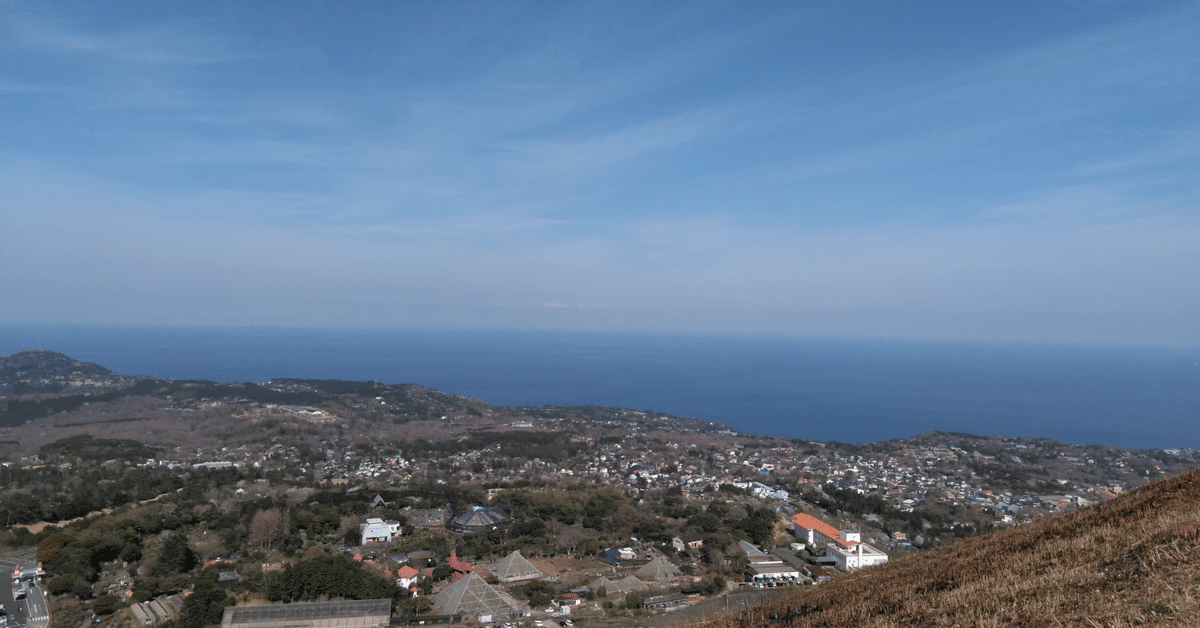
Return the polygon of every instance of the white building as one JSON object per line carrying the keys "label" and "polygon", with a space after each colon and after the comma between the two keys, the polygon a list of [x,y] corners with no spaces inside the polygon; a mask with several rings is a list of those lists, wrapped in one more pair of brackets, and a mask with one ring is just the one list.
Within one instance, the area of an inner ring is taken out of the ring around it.
{"label": "white building", "polygon": [[840,539],[844,541],[841,537],[841,533],[835,528],[812,516],[804,513],[798,513],[793,516],[795,538],[815,547],[836,542]]}
{"label": "white building", "polygon": [[754,481],[749,483],[747,488],[753,496],[761,498],[767,498],[773,491],[773,489],[759,482]]}
{"label": "white building", "polygon": [[377,518],[369,518],[366,523],[360,525],[360,530],[362,539],[362,543],[383,543],[390,542],[400,536],[401,524],[397,521],[387,521]]}
{"label": "white building", "polygon": [[419,580],[419,571],[409,565],[404,565],[397,570],[397,579],[396,584],[399,589],[407,591]]}
{"label": "white building", "polygon": [[826,554],[835,557],[837,568],[844,572],[875,565],[883,564],[888,561],[887,555],[875,548],[864,543],[856,542],[847,547],[834,543],[827,546]]}
{"label": "white building", "polygon": [[783,580],[790,578],[799,578],[800,573],[798,568],[786,563],[780,558],[773,554],[758,554],[747,556],[748,565],[746,573],[754,581]]}

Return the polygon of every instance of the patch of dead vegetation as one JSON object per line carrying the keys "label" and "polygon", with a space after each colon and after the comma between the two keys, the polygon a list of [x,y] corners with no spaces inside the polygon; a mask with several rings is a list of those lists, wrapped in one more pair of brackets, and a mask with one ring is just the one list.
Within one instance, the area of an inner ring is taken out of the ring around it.
{"label": "patch of dead vegetation", "polygon": [[1200,470],[1156,482],[1108,502],[1029,524],[962,541],[840,578],[819,586],[791,592],[769,603],[737,613],[732,612],[707,624],[707,628],[744,628],[763,626],[889,627],[898,626],[1094,626],[1200,625]]}

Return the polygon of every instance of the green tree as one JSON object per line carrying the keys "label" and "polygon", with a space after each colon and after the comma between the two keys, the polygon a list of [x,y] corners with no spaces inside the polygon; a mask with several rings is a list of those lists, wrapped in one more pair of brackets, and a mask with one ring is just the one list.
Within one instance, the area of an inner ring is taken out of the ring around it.
{"label": "green tree", "polygon": [[140,545],[133,543],[129,543],[123,547],[118,557],[122,561],[128,563],[134,563],[140,560],[142,556],[142,551]]}
{"label": "green tree", "polygon": [[687,523],[688,527],[698,530],[705,533],[715,533],[721,528],[722,524],[721,519],[716,515],[711,512],[700,512],[690,517]]}
{"label": "green tree", "polygon": [[46,591],[52,595],[62,595],[68,593],[76,579],[70,575],[62,574],[49,579],[45,585]]}
{"label": "green tree", "polygon": [[530,605],[533,608],[543,608],[551,602],[553,598],[553,590],[547,582],[539,579],[529,583],[524,589]]}
{"label": "green tree", "polygon": [[426,597],[408,597],[399,602],[396,607],[396,615],[399,617],[409,617],[431,613],[434,608],[432,602]]}
{"label": "green tree", "polygon": [[769,508],[750,509],[746,517],[735,523],[734,527],[744,532],[754,544],[767,545],[773,542],[775,525],[778,517],[774,511]]}
{"label": "green tree", "polygon": [[98,615],[108,615],[122,608],[123,604],[119,596],[112,594],[104,594],[96,598],[92,604],[92,611]]}
{"label": "green tree", "polygon": [[701,580],[700,585],[701,593],[706,596],[712,596],[723,592],[726,588],[727,584],[724,578],[718,575],[710,575]]}
{"label": "green tree", "polygon": [[547,529],[545,522],[539,519],[523,519],[513,523],[510,529],[511,534],[515,537],[525,536],[537,538],[545,537]]}
{"label": "green tree", "polygon": [[623,499],[610,491],[594,492],[582,510],[582,522],[585,527],[602,532],[614,532],[619,526],[616,516],[619,504]]}
{"label": "green tree", "polygon": [[340,527],[341,515],[337,510],[329,506],[319,504],[310,509],[298,511],[295,515],[294,520],[297,527],[305,529],[311,538],[336,533]]}
{"label": "green tree", "polygon": [[185,573],[191,570],[196,565],[196,556],[188,546],[186,533],[177,531],[168,536],[164,544],[157,563],[153,571],[153,575],[163,575]]}
{"label": "green tree", "polygon": [[86,580],[75,580],[70,587],[70,594],[77,599],[82,600],[88,600],[92,598],[94,594],[93,588]]}
{"label": "green tree", "polygon": [[436,582],[447,580],[453,575],[453,571],[449,565],[443,563],[436,566],[431,575],[432,580]]}
{"label": "green tree", "polygon": [[667,528],[665,524],[659,519],[651,517],[647,517],[642,519],[634,529],[635,533],[641,538],[650,541],[658,543],[667,543],[671,541],[673,535],[673,531]]}
{"label": "green tree", "polygon": [[178,624],[180,628],[202,628],[206,625],[215,625],[221,622],[224,608],[232,603],[225,592],[217,583],[218,569],[214,567],[209,567],[197,578],[193,594],[186,597]]}
{"label": "green tree", "polygon": [[392,597],[395,591],[394,581],[375,572],[368,571],[360,564],[343,555],[326,555],[317,556],[288,566],[281,573],[273,574],[267,586],[267,598],[273,601],[308,601],[324,598],[342,597],[352,599],[375,599]]}

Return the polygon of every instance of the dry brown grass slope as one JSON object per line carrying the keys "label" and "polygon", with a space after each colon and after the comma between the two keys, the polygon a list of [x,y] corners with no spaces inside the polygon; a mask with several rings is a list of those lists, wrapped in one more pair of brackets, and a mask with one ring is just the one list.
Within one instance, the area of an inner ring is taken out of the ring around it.
{"label": "dry brown grass slope", "polygon": [[1109,501],[1023,526],[968,539],[790,593],[750,612],[733,612],[708,624],[707,628],[774,626],[816,626],[856,628],[903,626],[1084,626],[1088,627],[1159,626],[1200,626],[1200,474],[1200,469],[1156,482]]}

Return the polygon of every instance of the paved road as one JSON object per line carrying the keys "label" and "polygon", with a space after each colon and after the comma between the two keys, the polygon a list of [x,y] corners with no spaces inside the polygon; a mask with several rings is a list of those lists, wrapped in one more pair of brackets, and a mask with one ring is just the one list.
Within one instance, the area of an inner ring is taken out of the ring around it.
{"label": "paved road", "polygon": [[28,588],[29,592],[27,597],[26,604],[28,616],[28,621],[27,628],[48,628],[50,620],[50,615],[47,602],[43,588],[38,582],[30,583]]}
{"label": "paved road", "polygon": [[0,555],[0,602],[7,610],[7,628],[48,628],[50,616],[44,591],[39,583],[27,583],[28,594],[24,600],[16,600],[11,586],[11,573],[18,564],[27,567],[36,564],[36,547]]}

